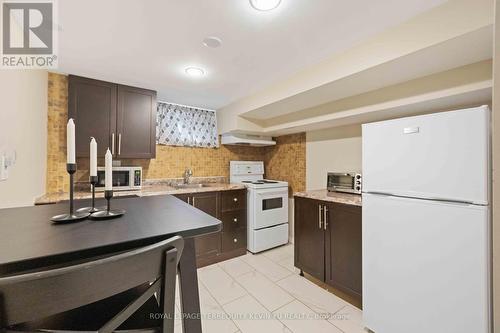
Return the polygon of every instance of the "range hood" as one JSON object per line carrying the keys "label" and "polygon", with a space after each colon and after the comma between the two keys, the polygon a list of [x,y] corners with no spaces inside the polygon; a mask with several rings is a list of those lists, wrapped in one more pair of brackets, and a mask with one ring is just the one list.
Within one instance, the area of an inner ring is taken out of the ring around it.
{"label": "range hood", "polygon": [[270,137],[255,135],[243,134],[227,133],[222,135],[221,139],[221,143],[225,145],[237,145],[254,146],[259,147],[276,145],[276,142]]}

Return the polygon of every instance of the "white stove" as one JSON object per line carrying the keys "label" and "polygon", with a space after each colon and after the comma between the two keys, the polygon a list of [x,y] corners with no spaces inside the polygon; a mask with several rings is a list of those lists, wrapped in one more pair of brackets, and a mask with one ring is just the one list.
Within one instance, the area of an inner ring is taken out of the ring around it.
{"label": "white stove", "polygon": [[264,171],[264,163],[261,161],[230,161],[230,183],[243,183],[247,188],[247,248],[250,252],[255,253],[288,243],[288,183],[283,181],[269,180],[263,179]]}

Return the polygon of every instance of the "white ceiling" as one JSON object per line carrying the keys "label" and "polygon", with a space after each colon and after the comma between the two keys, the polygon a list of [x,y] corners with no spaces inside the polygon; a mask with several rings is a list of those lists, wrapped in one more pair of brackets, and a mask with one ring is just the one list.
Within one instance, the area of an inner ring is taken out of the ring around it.
{"label": "white ceiling", "polygon": [[493,58],[493,27],[489,26],[463,35],[422,50],[406,55],[385,63],[309,90],[249,111],[244,114],[245,118],[263,120],[289,114],[295,111],[302,111],[306,114],[308,108],[355,95],[404,82],[421,77]]}
{"label": "white ceiling", "polygon": [[[59,71],[158,90],[159,100],[214,109],[222,107],[240,98],[262,89],[267,85],[286,78],[299,70],[344,50],[369,37],[446,1],[442,0],[349,0],[282,0],[280,7],[270,12],[260,12],[253,9],[246,0],[73,0],[59,2],[59,18],[61,30],[59,34]],[[204,68],[207,74],[201,79],[191,79],[184,74],[184,67],[195,65]],[[216,36],[222,39],[222,47],[212,50],[202,45],[202,40],[208,36]]]}

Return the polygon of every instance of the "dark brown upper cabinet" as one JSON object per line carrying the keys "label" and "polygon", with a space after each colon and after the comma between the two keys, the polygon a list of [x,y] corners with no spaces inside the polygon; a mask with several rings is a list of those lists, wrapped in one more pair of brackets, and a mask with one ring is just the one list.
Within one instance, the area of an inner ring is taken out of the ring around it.
{"label": "dark brown upper cabinet", "polygon": [[90,79],[74,76],[69,76],[68,109],[68,117],[74,119],[76,128],[76,153],[78,157],[88,157],[90,153],[89,150],[90,137],[94,137],[98,143],[98,155],[103,156],[107,148],[112,146],[112,133],[116,133],[117,97],[117,92],[116,85],[112,83]]}
{"label": "dark brown upper cabinet", "polygon": [[115,158],[154,158],[156,150],[156,95],[155,91],[70,75],[69,80],[68,117],[75,119],[76,133],[76,157],[88,157],[90,137],[95,137],[98,143],[98,153],[101,158],[109,146]]}
{"label": "dark brown upper cabinet", "polygon": [[117,117],[117,157],[122,158],[154,158],[156,145],[156,92],[144,89],[119,85],[118,88],[118,101],[117,106],[118,110]]}

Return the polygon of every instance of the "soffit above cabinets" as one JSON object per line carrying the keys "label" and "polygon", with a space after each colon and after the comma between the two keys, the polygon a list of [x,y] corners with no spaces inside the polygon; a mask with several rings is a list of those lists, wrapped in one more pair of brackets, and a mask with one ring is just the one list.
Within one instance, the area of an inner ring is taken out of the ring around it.
{"label": "soffit above cabinets", "polygon": [[270,119],[278,116],[285,115],[319,105],[405,82],[429,75],[446,71],[469,64],[491,59],[493,35],[492,27],[489,26],[433,46],[398,58],[339,79],[320,86],[246,112],[244,116],[249,119],[262,120]]}
{"label": "soffit above cabinets", "polygon": [[491,102],[493,25],[491,0],[453,0],[422,14],[401,25],[384,32],[353,48],[320,64],[311,67],[254,95],[242,99],[218,111],[220,133],[235,131],[266,135],[277,135],[384,119],[412,114],[433,112]]}
{"label": "soffit above cabinets", "polygon": [[279,135],[353,124],[358,124],[420,114],[451,110],[458,108],[477,106],[490,103],[492,96],[492,60],[486,60],[481,62],[461,67],[410,81],[342,99],[282,116],[261,121],[263,135]]}

